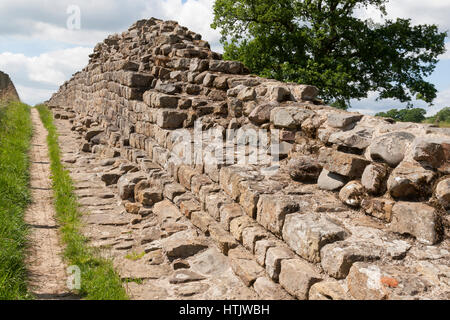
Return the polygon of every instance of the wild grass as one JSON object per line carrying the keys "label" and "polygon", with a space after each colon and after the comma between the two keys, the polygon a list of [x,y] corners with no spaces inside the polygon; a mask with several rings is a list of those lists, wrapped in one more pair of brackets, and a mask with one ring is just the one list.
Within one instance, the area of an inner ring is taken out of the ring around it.
{"label": "wild grass", "polygon": [[29,161],[28,152],[32,135],[32,126],[29,106],[18,102],[0,103],[0,300],[23,300],[32,298],[27,289],[27,273],[24,262],[28,229],[24,221],[24,213],[30,202],[29,177]]}
{"label": "wild grass", "polygon": [[83,298],[90,300],[126,300],[127,296],[121,280],[119,276],[114,270],[110,261],[100,257],[97,251],[89,246],[85,237],[81,234],[80,229],[81,224],[80,219],[82,215],[80,211],[78,201],[74,191],[74,185],[69,173],[64,167],[61,162],[60,150],[58,142],[58,136],[51,111],[44,105],[37,106],[42,121],[48,132],[47,140],[51,165],[52,181],[54,193],[54,199],[57,218],[61,226],[61,230],[63,241],[65,245],[65,257],[70,264],[78,266],[81,270],[81,289],[77,293]]}

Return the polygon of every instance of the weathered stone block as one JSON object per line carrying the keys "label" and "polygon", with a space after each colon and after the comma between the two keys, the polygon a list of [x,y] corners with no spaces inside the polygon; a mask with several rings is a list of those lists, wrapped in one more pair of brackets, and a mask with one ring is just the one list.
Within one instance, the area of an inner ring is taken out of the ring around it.
{"label": "weathered stone block", "polygon": [[314,116],[315,112],[307,109],[303,109],[299,107],[278,107],[271,110],[271,115],[270,120],[273,125],[278,128],[295,129],[300,127],[303,122],[308,118]]}
{"label": "weathered stone block", "polygon": [[207,233],[209,229],[209,226],[217,222],[207,213],[203,211],[193,211],[191,215],[191,221],[193,225],[200,229],[203,233]]}
{"label": "weathered stone block", "polygon": [[165,129],[173,129],[182,128],[184,122],[188,117],[189,116],[185,113],[186,112],[163,109],[161,109],[157,111],[156,116],[156,123],[160,128]]}
{"label": "weathered stone block", "polygon": [[377,138],[371,143],[370,147],[370,155],[373,160],[383,160],[388,164],[393,167],[397,166],[404,159],[407,147],[414,141],[415,137],[413,134],[406,132],[392,132]]}
{"label": "weathered stone block", "polygon": [[450,177],[439,182],[436,187],[435,192],[436,197],[441,204],[447,209],[449,209],[450,207]]}
{"label": "weathered stone block", "polygon": [[384,181],[386,177],[387,173],[387,169],[385,165],[379,164],[369,164],[365,169],[362,176],[361,181],[362,185],[364,186],[367,191],[373,194],[380,194],[385,192],[385,186]]}
{"label": "weathered stone block", "polygon": [[434,208],[422,203],[402,202],[397,202],[392,209],[393,217],[390,227],[391,231],[403,234],[410,234],[417,238],[418,241],[425,244],[432,245],[438,242],[439,236],[437,228],[439,223],[439,217],[436,210]]}
{"label": "weathered stone block", "polygon": [[326,163],[324,167],[328,171],[352,178],[360,178],[365,170],[366,166],[370,164],[370,162],[364,158],[353,154],[349,154],[341,152],[336,151],[331,153],[330,157]]}
{"label": "weathered stone block", "polygon": [[361,204],[362,207],[366,214],[387,222],[391,222],[392,216],[392,209],[395,203],[394,201],[388,199],[378,198],[373,198],[371,199],[364,199]]}
{"label": "weathered stone block", "polygon": [[287,248],[283,247],[269,247],[266,253],[266,257],[265,262],[266,271],[270,278],[276,282],[278,282],[281,269],[281,262],[286,259],[291,259],[295,257],[292,251]]}
{"label": "weathered stone block", "polygon": [[141,181],[146,179],[145,175],[139,172],[135,173],[131,173],[123,175],[118,181],[117,185],[119,193],[119,197],[123,200],[128,200],[126,199],[134,198],[134,189],[137,183]]}
{"label": "weathered stone block", "polygon": [[209,228],[208,229],[211,237],[216,243],[218,247],[223,254],[228,255],[229,250],[237,247],[239,245],[238,244],[234,238],[219,225],[217,223],[215,224],[210,224]]}
{"label": "weathered stone block", "polygon": [[231,233],[235,238],[237,241],[242,242],[242,234],[245,228],[256,225],[256,223],[254,220],[247,216],[241,216],[236,218],[231,221],[229,229]]}
{"label": "weathered stone block", "polygon": [[286,214],[292,213],[299,210],[299,205],[292,197],[283,195],[262,195],[259,200],[258,205],[257,221],[264,227],[278,236],[281,236],[281,233],[283,226]]}
{"label": "weathered stone block", "polygon": [[283,290],[281,286],[268,279],[267,277],[260,277],[254,282],[253,287],[260,299],[265,300],[293,300],[293,298]]}
{"label": "weathered stone block", "polygon": [[198,211],[202,210],[201,209],[200,203],[196,200],[194,199],[190,199],[192,200],[182,201],[180,204],[180,209],[181,213],[185,215],[186,217],[190,219],[192,213]]}
{"label": "weathered stone block", "polygon": [[342,113],[332,113],[328,115],[328,119],[327,121],[328,125],[334,128],[344,128],[362,119],[363,115],[362,114]]}
{"label": "weathered stone block", "polygon": [[254,253],[254,249],[256,242],[262,239],[266,239],[270,237],[270,235],[265,229],[258,225],[254,225],[256,226],[250,226],[244,229],[242,233],[242,245],[252,253]]}
{"label": "weathered stone block", "polygon": [[220,207],[225,204],[230,202],[230,201],[224,194],[220,193],[214,193],[207,196],[205,205],[206,209],[211,216],[218,221],[220,221]]}
{"label": "weathered stone block", "polygon": [[298,259],[288,259],[281,261],[281,269],[279,277],[279,282],[282,287],[290,294],[300,300],[307,300],[309,291],[312,285],[322,280],[322,278],[319,273],[315,270],[314,266],[305,261]]}
{"label": "weathered stone block", "polygon": [[329,220],[320,214],[312,213],[308,213],[306,214],[293,214],[287,215],[283,230],[283,238],[288,245],[299,255],[305,259],[311,262],[317,263],[321,261],[320,252],[321,248],[325,245],[336,241],[343,240],[348,234],[344,228]]}
{"label": "weathered stone block", "polygon": [[349,179],[341,175],[334,173],[331,172],[325,169],[323,169],[318,179],[318,186],[319,188],[324,190],[333,191],[337,190],[341,188],[345,185],[347,180]]}
{"label": "weathered stone block", "polygon": [[358,262],[371,262],[380,259],[381,255],[381,248],[366,242],[358,242],[340,241],[327,245],[321,249],[321,264],[325,271],[331,276],[337,279],[344,279],[348,274],[353,263]]}
{"label": "weathered stone block", "polygon": [[232,203],[228,204],[224,204],[220,209],[220,221],[225,230],[229,231],[230,229],[230,224],[233,220],[234,219],[239,217],[243,215],[243,211],[240,205],[239,205],[235,203]]}
{"label": "weathered stone block", "polygon": [[241,247],[238,247],[229,251],[229,257],[231,261],[231,266],[236,275],[240,277],[243,282],[249,287],[256,281],[256,279],[264,275],[264,270],[253,258],[246,250]]}
{"label": "weathered stone block", "polygon": [[403,199],[415,199],[420,196],[427,196],[431,194],[431,183],[435,176],[435,172],[424,168],[417,163],[405,161],[392,171],[392,172],[387,182],[387,188],[392,197]]}

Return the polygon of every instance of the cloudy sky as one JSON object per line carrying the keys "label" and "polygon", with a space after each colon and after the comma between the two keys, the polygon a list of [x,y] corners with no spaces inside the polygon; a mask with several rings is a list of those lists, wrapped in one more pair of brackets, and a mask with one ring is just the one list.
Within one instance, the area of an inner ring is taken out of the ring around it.
{"label": "cloudy sky", "polygon": [[[85,66],[94,46],[112,33],[124,31],[137,20],[151,17],[174,20],[196,32],[202,34],[204,39],[210,42],[214,50],[221,52],[219,40],[220,34],[209,27],[213,17],[212,10],[213,0],[122,0],[0,0],[0,69],[11,76],[23,101],[30,104],[34,104],[47,100],[65,80],[70,79],[71,75]],[[414,23],[434,23],[439,25],[442,31],[450,30],[450,0],[391,0],[388,9],[390,17],[412,18]],[[439,91],[434,107],[429,107],[420,101],[414,105],[428,109],[430,116],[442,108],[450,105],[450,51],[442,56],[434,74],[428,79],[435,84]],[[390,109],[405,107],[400,102],[385,100],[375,103],[376,93],[371,93],[368,99],[352,102],[353,110],[369,114]],[[74,5],[80,9],[81,17],[80,29],[68,28],[68,22],[77,22],[70,19],[73,13],[72,9]],[[363,16],[379,19],[375,11],[370,10],[358,13]],[[450,37],[447,46],[450,50]]]}

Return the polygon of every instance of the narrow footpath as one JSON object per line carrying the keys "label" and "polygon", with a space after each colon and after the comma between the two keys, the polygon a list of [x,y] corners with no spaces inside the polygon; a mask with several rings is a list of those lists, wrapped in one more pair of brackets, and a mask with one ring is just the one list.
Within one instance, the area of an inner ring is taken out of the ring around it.
{"label": "narrow footpath", "polygon": [[53,204],[53,193],[51,183],[50,161],[48,154],[48,148],[46,140],[47,132],[41,121],[37,110],[33,107],[31,111],[33,126],[33,135],[30,153],[31,166],[30,167],[30,184],[32,195],[32,203],[26,212],[25,217],[25,221],[29,226],[30,230],[29,237],[29,247],[26,262],[29,274],[29,287],[32,294],[38,299],[56,299],[69,298],[71,294],[67,287],[67,280],[66,267],[64,263],[62,255],[63,249],[59,239],[58,226],[55,216],[55,210]]}

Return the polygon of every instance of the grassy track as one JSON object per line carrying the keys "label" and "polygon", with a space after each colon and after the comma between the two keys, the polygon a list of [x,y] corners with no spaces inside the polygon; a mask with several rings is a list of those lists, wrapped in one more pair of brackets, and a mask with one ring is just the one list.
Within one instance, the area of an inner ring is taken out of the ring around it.
{"label": "grassy track", "polygon": [[27,289],[27,274],[24,263],[27,233],[27,228],[23,219],[24,213],[30,201],[29,182],[29,162],[28,153],[32,132],[32,125],[30,115],[30,106],[17,102],[12,102],[7,105],[0,103],[0,300],[19,300],[32,298]]}
{"label": "grassy track", "polygon": [[57,132],[53,122],[52,114],[45,105],[37,106],[42,121],[48,132],[47,139],[51,164],[52,180],[57,218],[62,227],[62,231],[63,241],[65,245],[65,257],[71,265],[75,265],[79,267],[82,273],[81,282],[81,289],[79,293],[83,298],[91,300],[120,300],[127,299],[126,293],[124,289],[120,278],[113,268],[111,262],[101,258],[94,250],[88,246],[86,240],[79,231],[81,214],[79,208],[72,181],[68,172],[61,163]]}

